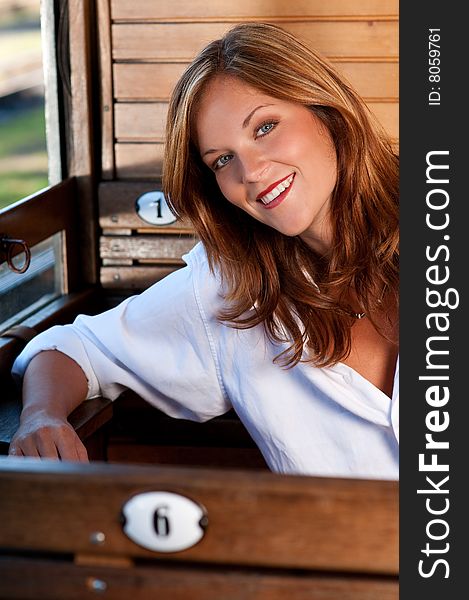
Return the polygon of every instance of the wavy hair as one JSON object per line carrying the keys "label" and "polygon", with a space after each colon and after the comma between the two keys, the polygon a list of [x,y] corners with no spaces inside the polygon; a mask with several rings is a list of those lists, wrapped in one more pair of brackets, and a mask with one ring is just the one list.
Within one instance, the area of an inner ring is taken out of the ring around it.
{"label": "wavy hair", "polygon": [[[206,249],[210,267],[219,271],[224,283],[226,306],[218,318],[232,327],[249,328],[262,323],[269,338],[276,343],[287,344],[287,348],[276,357],[284,366],[293,366],[301,360],[325,367],[347,358],[351,348],[351,327],[355,321],[350,303],[350,292],[378,329],[372,315],[384,312],[384,306],[398,308],[398,160],[389,140],[362,100],[347,82],[319,55],[285,30],[270,24],[250,23],[236,26],[223,37],[206,46],[184,72],[173,91],[168,112],[163,173],[163,189],[176,216],[190,220]],[[233,76],[266,94],[279,99],[296,102],[310,109],[328,129],[336,149],[338,175],[331,201],[332,247],[326,257],[319,255],[298,237],[288,237],[260,222],[226,200],[218,187],[214,174],[201,160],[194,135],[194,124],[198,104],[207,85],[217,75]]]}

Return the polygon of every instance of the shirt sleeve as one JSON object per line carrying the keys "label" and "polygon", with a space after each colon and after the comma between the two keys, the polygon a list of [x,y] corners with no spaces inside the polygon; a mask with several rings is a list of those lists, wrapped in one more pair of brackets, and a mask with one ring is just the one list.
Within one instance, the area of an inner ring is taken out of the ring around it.
{"label": "shirt sleeve", "polygon": [[130,389],[170,416],[200,421],[204,421],[227,412],[231,405],[224,391],[206,319],[202,318],[201,310],[194,287],[193,265],[188,265],[163,279],[138,296],[128,298],[115,308],[96,316],[79,315],[71,325],[56,326],[35,337],[17,358],[13,366],[13,377],[20,379],[31,359],[42,350],[58,350],[76,361],[84,371],[88,381],[88,398],[102,395],[113,400],[125,389]]}

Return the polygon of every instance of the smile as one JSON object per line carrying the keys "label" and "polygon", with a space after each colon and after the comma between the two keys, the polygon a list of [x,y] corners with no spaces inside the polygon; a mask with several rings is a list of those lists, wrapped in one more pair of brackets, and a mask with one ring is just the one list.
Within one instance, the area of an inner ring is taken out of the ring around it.
{"label": "smile", "polygon": [[[295,176],[294,172],[284,179],[274,183],[274,184],[262,192],[257,196],[256,200],[262,202],[265,206],[269,206],[271,203],[282,195],[282,200],[287,195],[283,193],[291,186],[291,185]],[[275,205],[276,205],[280,202],[276,202]]]}

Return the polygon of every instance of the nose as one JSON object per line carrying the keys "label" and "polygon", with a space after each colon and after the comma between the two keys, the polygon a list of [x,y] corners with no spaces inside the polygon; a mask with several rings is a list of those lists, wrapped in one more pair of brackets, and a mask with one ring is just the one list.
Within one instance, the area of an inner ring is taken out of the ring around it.
{"label": "nose", "polygon": [[244,183],[256,183],[260,181],[268,168],[268,161],[256,150],[250,150],[245,152],[239,157],[241,165],[242,177]]}

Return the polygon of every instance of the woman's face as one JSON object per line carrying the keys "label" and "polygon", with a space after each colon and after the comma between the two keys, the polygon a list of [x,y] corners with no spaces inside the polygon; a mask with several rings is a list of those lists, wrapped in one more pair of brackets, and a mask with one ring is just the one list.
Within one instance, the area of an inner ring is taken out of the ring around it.
{"label": "woman's face", "polygon": [[214,171],[220,189],[227,200],[245,211],[258,220],[289,236],[299,236],[312,247],[321,253],[327,251],[331,241],[329,215],[331,196],[337,177],[337,166],[335,149],[328,130],[310,110],[299,104],[278,99],[265,94],[234,77],[219,76],[210,82],[200,102],[195,123],[198,146],[203,162]]}

